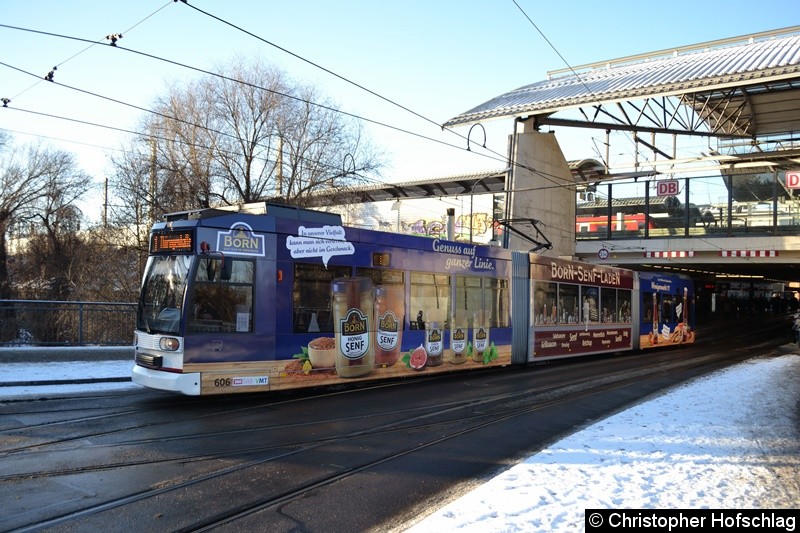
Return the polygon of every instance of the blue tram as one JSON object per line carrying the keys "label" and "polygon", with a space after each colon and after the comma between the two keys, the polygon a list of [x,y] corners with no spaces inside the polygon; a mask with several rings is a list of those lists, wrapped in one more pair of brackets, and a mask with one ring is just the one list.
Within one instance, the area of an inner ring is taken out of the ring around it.
{"label": "blue tram", "polygon": [[[265,391],[468,369],[519,364],[559,357],[615,352],[694,341],[692,284],[679,277],[662,274],[657,280],[631,270],[549,258],[495,247],[345,227],[338,215],[279,205],[262,203],[168,214],[151,229],[149,257],[143,279],[137,313],[133,381],[146,386],[193,395]],[[659,307],[657,322],[639,311],[653,307],[655,300]],[[670,290],[661,291],[668,279]]]}

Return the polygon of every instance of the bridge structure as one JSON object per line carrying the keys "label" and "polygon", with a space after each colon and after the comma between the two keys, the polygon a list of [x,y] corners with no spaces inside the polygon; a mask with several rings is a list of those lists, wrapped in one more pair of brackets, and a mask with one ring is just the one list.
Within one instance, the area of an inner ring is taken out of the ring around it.
{"label": "bridge structure", "polygon": [[[571,181],[563,179],[561,193],[575,199],[575,209],[562,217],[553,212],[546,225],[572,229],[573,211],[576,220],[571,249],[567,238],[555,252],[593,262],[635,267],[682,269],[699,278],[776,281],[800,288],[800,95],[800,25],[788,28],[663,50],[549,72],[548,78],[497,96],[447,121],[446,127],[473,125],[489,120],[512,119],[520,126],[510,157],[505,190],[510,191],[510,219],[526,209],[521,205],[533,202],[532,215],[548,212],[548,205],[513,197],[514,190],[552,187],[558,148],[542,133],[545,128],[591,128],[605,133],[605,153],[595,160],[571,166]],[[615,138],[634,145],[633,161],[613,162]],[[705,147],[702,151],[681,149],[686,144]],[[590,171],[585,176],[575,170],[582,167]]]}
{"label": "bridge structure", "polygon": [[[701,283],[748,283],[752,294],[755,282],[800,288],[800,25],[787,28],[663,50],[549,72],[547,79],[501,94],[449,120],[444,127],[470,126],[501,119],[513,121],[506,168],[430,180],[375,186],[347,192],[350,202],[374,202],[453,197],[469,198],[469,220],[473,220],[473,200],[484,194],[495,199],[493,222],[502,229],[501,244],[513,249],[535,249],[540,253],[642,269],[669,269],[685,271]],[[559,145],[558,133],[566,128],[590,128],[605,134],[605,153],[579,161],[567,161]],[[632,159],[615,161],[615,142],[634,148]]]}

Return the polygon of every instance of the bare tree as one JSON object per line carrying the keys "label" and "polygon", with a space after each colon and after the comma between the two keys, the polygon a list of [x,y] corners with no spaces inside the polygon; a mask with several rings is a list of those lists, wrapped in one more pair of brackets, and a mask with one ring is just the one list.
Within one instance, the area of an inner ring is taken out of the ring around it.
{"label": "bare tree", "polygon": [[79,169],[72,154],[38,145],[33,145],[20,149],[5,143],[0,162],[0,299],[12,297],[8,266],[8,233],[13,225],[30,227],[29,236],[40,234],[47,237],[51,253],[61,261],[69,254],[65,246],[64,236],[76,233],[80,223],[80,212],[75,206],[75,201],[91,188],[91,178]]}
{"label": "bare tree", "polygon": [[304,206],[309,193],[323,189],[342,188],[360,181],[380,167],[379,158],[363,137],[358,124],[337,112],[331,104],[318,105],[322,99],[314,89],[291,82],[284,73],[257,60],[236,59],[221,67],[218,75],[208,75],[183,86],[172,85],[167,94],[157,101],[154,114],[145,118],[143,127],[150,137],[137,139],[129,152],[139,161],[133,165],[131,159],[117,166],[117,173],[124,176],[134,169],[137,176],[147,176],[147,183],[139,179],[137,192],[120,183],[132,184],[131,177],[114,179],[115,192],[128,206],[132,197],[145,198],[153,214],[165,212],[271,199]]}
{"label": "bare tree", "polygon": [[[376,169],[376,161],[357,124],[347,128],[342,127],[342,116],[329,104],[322,108],[310,102],[320,102],[320,98],[314,88],[304,88],[299,99],[289,101],[287,111],[278,125],[278,135],[282,141],[285,164],[283,170],[281,195],[290,202],[299,205],[308,205],[311,193],[347,188],[364,181],[359,177]],[[362,153],[364,157],[357,159]]]}
{"label": "bare tree", "polygon": [[237,60],[225,73],[225,78],[211,77],[203,80],[209,99],[216,133],[214,155],[216,160],[222,199],[226,203],[249,202],[275,195],[280,145],[277,125],[286,112],[287,106],[291,100],[285,96],[291,93],[292,89],[284,74],[257,61],[249,65]]}
{"label": "bare tree", "polygon": [[112,163],[115,170],[109,181],[118,199],[109,205],[110,214],[109,219],[110,225],[117,230],[117,244],[127,244],[146,249],[149,229],[160,213],[171,210],[174,205],[184,206],[182,202],[178,204],[171,204],[174,200],[173,196],[161,193],[167,187],[158,187],[154,153],[155,143],[149,142],[139,142],[132,145],[129,150],[123,150],[121,157],[112,156]]}

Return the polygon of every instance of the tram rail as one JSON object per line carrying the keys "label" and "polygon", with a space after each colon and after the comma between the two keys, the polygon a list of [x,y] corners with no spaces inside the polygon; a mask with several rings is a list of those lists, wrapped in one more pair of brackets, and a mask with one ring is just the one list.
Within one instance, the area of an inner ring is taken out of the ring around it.
{"label": "tram rail", "polygon": [[[560,364],[544,364],[528,369],[503,369],[447,376],[414,382],[387,382],[329,393],[297,393],[276,399],[274,395],[205,399],[174,398],[171,420],[155,416],[167,400],[147,400],[140,396],[131,402],[134,407],[112,413],[3,429],[0,474],[3,487],[60,484],[87,476],[141,479],[116,493],[60,506],[42,508],[34,516],[11,513],[3,526],[26,532],[63,527],[80,528],[120,521],[143,524],[153,519],[149,511],[178,500],[196,510],[179,516],[164,512],[162,524],[172,530],[203,530],[255,520],[271,521],[287,505],[300,505],[309,495],[336,492],[338,483],[388,467],[399,461],[431,454],[440,447],[481,440],[475,436],[491,432],[501,433],[510,426],[524,427],[532,417],[565,411],[575,406],[602,403],[598,398],[616,395],[626,397],[696,375],[751,357],[754,352],[768,353],[777,342],[769,337],[749,335],[750,342],[741,342],[745,335],[741,328],[709,353],[709,343],[643,355],[605,356]],[[359,403],[383,396],[391,399],[415,397],[422,391],[439,394],[439,402],[418,401],[407,406],[377,405],[328,418],[312,411],[320,402]],[[274,424],[277,412],[287,410],[309,413],[305,418]],[[21,404],[12,404],[18,416],[58,416],[76,411],[57,409],[24,415]],[[335,460],[343,450],[357,450],[349,461]],[[60,437],[42,441],[42,432],[56,432]],[[254,427],[253,416],[267,423]],[[202,408],[213,410],[197,416]],[[196,431],[183,431],[194,424]]]}

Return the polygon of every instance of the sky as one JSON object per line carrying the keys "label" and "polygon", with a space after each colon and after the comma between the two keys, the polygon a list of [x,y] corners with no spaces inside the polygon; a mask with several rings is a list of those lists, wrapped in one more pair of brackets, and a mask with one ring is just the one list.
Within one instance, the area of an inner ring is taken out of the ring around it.
{"label": "sky", "polygon": [[[363,123],[366,134],[385,156],[380,181],[395,183],[505,167],[502,157],[513,123],[509,118],[485,123],[487,150],[481,150],[482,132],[473,130],[471,150],[466,150],[468,126],[442,131],[440,124],[504,92],[547,78],[547,71],[683,45],[787,27],[799,21],[789,19],[797,12],[793,0],[772,0],[753,10],[751,1],[735,0],[724,2],[676,0],[668,3],[619,1],[537,2],[533,0],[409,0],[402,2],[296,0],[292,2],[190,0],[188,4],[171,0],[104,1],[96,0],[4,0],[0,34],[0,97],[12,100],[0,112],[0,128],[11,131],[18,143],[44,142],[76,154],[82,167],[101,184],[111,171],[110,156],[119,154],[155,99],[166,94],[170,84],[190,82],[201,74],[176,63],[210,71],[237,56],[259,57],[283,70],[293,81],[314,86],[342,110],[374,121]],[[556,131],[568,160],[596,156],[597,132]],[[85,206],[86,215],[97,220],[101,209],[97,201]],[[115,49],[104,37],[121,33]],[[54,67],[53,84],[43,80]]]}
{"label": "sky", "polygon": [[[800,358],[796,352],[772,358],[758,357],[673,388],[609,417],[596,421],[489,479],[476,481],[448,503],[400,529],[408,533],[438,533],[450,531],[488,533],[583,531],[585,509],[731,509],[794,509],[800,505],[800,465],[797,400],[800,395]],[[129,360],[103,363],[4,363],[3,382],[129,375],[132,364]],[[101,390],[121,392],[139,386],[130,382],[42,387],[0,387],[0,401],[37,396]]]}

